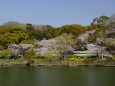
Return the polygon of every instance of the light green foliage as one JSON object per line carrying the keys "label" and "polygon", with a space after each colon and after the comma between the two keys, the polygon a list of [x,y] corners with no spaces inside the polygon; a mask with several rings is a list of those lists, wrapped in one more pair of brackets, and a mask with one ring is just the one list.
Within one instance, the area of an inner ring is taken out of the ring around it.
{"label": "light green foliage", "polygon": [[5,29],[0,29],[0,41],[3,45],[7,46],[12,43],[19,43],[23,40],[27,40],[30,39],[30,34],[29,36],[30,32],[29,31],[21,27],[16,27],[13,26],[9,27]]}
{"label": "light green foliage", "polygon": [[72,58],[75,56],[73,55],[68,55],[65,57]]}
{"label": "light green foliage", "polygon": [[1,51],[0,52],[0,57],[1,59],[5,58],[9,58],[11,56],[9,55],[11,51],[10,49],[6,49]]}
{"label": "light green foliage", "polygon": [[27,51],[24,56],[25,59],[30,60],[34,58],[35,58],[35,51],[31,49]]}
{"label": "light green foliage", "polygon": [[22,41],[21,42],[21,43],[26,44],[34,44],[34,41],[30,40],[24,40]]}
{"label": "light green foliage", "polygon": [[8,33],[0,34],[0,44],[2,44],[2,46],[6,47],[10,44],[14,43],[18,43],[19,41],[19,35],[15,34],[16,33],[12,33],[6,32]]}
{"label": "light green foliage", "polygon": [[69,35],[65,33],[64,32],[61,36],[65,38],[67,44],[71,46],[74,46],[75,45],[75,41],[74,40],[75,36],[73,34],[69,34]]}
{"label": "light green foliage", "polygon": [[15,33],[19,35],[19,42],[23,41],[21,40],[25,40],[29,39],[29,33],[30,35],[29,31],[21,27],[9,27],[6,31],[10,32],[11,33]]}
{"label": "light green foliage", "polygon": [[13,26],[17,26],[25,28],[26,25],[25,24],[14,21],[9,21],[7,22],[2,24],[2,26],[8,27]]}
{"label": "light green foliage", "polygon": [[21,27],[17,27],[11,26],[5,29],[1,29],[0,33],[4,33],[8,32],[13,33],[19,33],[20,31],[28,34],[29,32],[29,31]]}
{"label": "light green foliage", "polygon": [[58,50],[59,57],[64,58],[66,56],[64,55],[70,54],[73,50],[72,46],[73,47],[75,43],[75,42],[73,38],[73,35],[69,34],[69,35],[65,33],[63,34],[62,35],[62,36],[57,37],[56,42],[58,45],[56,48],[57,52]]}

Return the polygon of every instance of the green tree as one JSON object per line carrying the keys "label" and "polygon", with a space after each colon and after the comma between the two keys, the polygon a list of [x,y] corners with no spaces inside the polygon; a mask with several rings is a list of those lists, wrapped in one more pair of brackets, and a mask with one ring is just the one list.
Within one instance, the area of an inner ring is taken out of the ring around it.
{"label": "green tree", "polygon": [[34,44],[34,41],[30,40],[24,40],[22,41],[21,42],[21,43],[26,44]]}
{"label": "green tree", "polygon": [[11,52],[11,50],[9,49],[5,49],[0,52],[0,57],[1,59],[8,58],[11,56],[9,55]]}
{"label": "green tree", "polygon": [[8,45],[14,43],[19,43],[19,36],[17,34],[13,33],[10,33],[6,32],[8,33],[0,34],[0,44],[5,47],[7,48]]}
{"label": "green tree", "polygon": [[56,40],[56,45],[57,43],[56,47],[57,53],[58,53],[60,58],[63,59],[66,57],[64,56],[72,53],[74,49],[73,48],[75,44],[75,42],[73,38],[75,37],[71,34],[69,34],[69,35],[65,33],[63,34],[62,35],[57,37]]}
{"label": "green tree", "polygon": [[25,53],[24,58],[30,61],[31,59],[35,58],[35,51],[32,49],[29,50],[25,52],[27,53]]}
{"label": "green tree", "polygon": [[32,24],[28,23],[26,25],[26,29],[32,32],[33,31],[35,31],[34,26]]}
{"label": "green tree", "polygon": [[17,22],[18,21],[9,21],[7,22],[2,24],[2,26],[8,27],[13,26],[15,26],[18,27],[16,26],[21,27],[25,28],[27,26],[25,24]]}
{"label": "green tree", "polygon": [[31,38],[30,32],[27,30],[21,27],[16,27],[12,26],[5,29],[2,29],[0,30],[0,34],[10,33],[10,34],[14,33],[12,34],[17,34],[19,37],[19,43],[23,40],[27,40]]}
{"label": "green tree", "polygon": [[106,25],[110,24],[110,18],[107,16],[100,16],[100,18],[96,18],[92,20],[94,21],[90,24],[95,24],[102,25],[100,24]]}
{"label": "green tree", "polygon": [[24,56],[25,59],[29,60],[27,63],[27,64],[29,67],[31,63],[31,59],[35,58],[35,51],[31,49],[27,51]]}

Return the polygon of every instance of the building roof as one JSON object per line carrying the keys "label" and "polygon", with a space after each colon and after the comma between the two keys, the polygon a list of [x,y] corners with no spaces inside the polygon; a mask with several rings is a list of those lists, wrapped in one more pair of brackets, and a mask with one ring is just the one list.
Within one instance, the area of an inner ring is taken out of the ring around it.
{"label": "building roof", "polygon": [[96,56],[96,54],[74,54],[74,56],[81,57],[87,57]]}

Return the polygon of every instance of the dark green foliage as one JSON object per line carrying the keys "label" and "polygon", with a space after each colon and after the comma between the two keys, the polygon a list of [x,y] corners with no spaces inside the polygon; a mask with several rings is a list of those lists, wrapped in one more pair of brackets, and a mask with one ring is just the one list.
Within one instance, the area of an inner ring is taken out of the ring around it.
{"label": "dark green foliage", "polygon": [[110,45],[112,46],[107,46],[107,51],[109,51],[114,57],[115,55],[115,45]]}
{"label": "dark green foliage", "polygon": [[105,25],[110,24],[110,18],[106,16],[100,16],[100,18],[95,18],[91,24],[94,25],[92,24],[97,24],[101,25],[104,24]]}
{"label": "dark green foliage", "polygon": [[107,51],[114,55],[115,57],[115,39],[111,39],[111,40],[105,42],[105,46],[107,47]]}
{"label": "dark green foliage", "polygon": [[26,25],[26,29],[32,32],[32,31],[36,31],[35,30],[32,24],[28,23]]}
{"label": "dark green foliage", "polygon": [[94,43],[96,41],[96,37],[94,36],[90,36],[88,39],[89,44],[90,43]]}
{"label": "dark green foliage", "polygon": [[66,57],[71,58],[75,57],[72,55],[66,55]]}
{"label": "dark green foliage", "polygon": [[109,33],[108,36],[110,38],[114,38],[115,37],[115,33]]}
{"label": "dark green foliage", "polygon": [[44,56],[37,55],[36,58],[39,59],[46,59],[48,57]]}
{"label": "dark green foliage", "polygon": [[73,25],[66,25],[58,28],[54,28],[48,25],[47,24],[47,28],[45,29],[38,29],[34,32],[31,34],[34,35],[35,38],[39,40],[43,39],[44,38],[49,39],[59,36],[64,33],[71,34],[73,34],[75,36],[79,36],[80,34],[85,33],[85,32],[87,29],[87,27],[84,27],[80,25],[75,24]]}

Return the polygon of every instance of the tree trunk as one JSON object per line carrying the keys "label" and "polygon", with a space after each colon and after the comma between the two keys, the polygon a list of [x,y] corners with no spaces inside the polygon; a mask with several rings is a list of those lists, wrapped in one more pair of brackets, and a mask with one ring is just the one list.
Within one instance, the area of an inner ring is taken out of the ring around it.
{"label": "tree trunk", "polygon": [[99,58],[98,51],[97,52],[96,58],[98,59]]}
{"label": "tree trunk", "polygon": [[67,57],[67,66],[69,66],[69,57]]}
{"label": "tree trunk", "polygon": [[26,66],[30,66],[31,62],[31,60],[29,60],[26,65]]}

